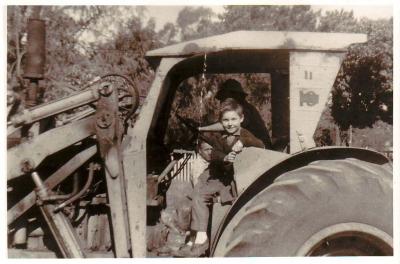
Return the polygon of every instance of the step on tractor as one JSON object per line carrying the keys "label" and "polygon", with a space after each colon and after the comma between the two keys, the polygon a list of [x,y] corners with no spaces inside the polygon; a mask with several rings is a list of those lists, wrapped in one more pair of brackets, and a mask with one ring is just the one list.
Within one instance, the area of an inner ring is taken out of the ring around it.
{"label": "step on tractor", "polygon": [[[347,147],[315,147],[313,136],[349,44],[366,42],[367,35],[340,33],[239,31],[171,45],[147,52],[146,56],[156,75],[144,101],[139,107],[139,91],[130,80],[122,75],[112,74],[99,78],[84,89],[67,97],[28,108],[21,112],[9,113],[8,128],[7,178],[8,206],[7,216],[8,232],[8,254],[9,258],[24,257],[42,258],[49,257],[82,258],[87,257],[148,257],[148,240],[152,219],[165,207],[170,183],[186,170],[182,155],[194,150],[170,150],[171,155],[164,156],[159,153],[172,111],[172,103],[179,84],[192,76],[206,74],[268,73],[271,78],[271,138],[286,138],[284,151],[253,148],[245,148],[234,161],[234,179],[238,195],[232,204],[214,203],[211,207],[209,257],[288,256],[328,256],[393,255],[392,163],[386,156],[372,150]],[[27,66],[24,74],[34,88],[42,74],[41,45],[35,45],[28,53]],[[32,39],[43,39],[40,20],[36,20],[36,31],[30,32]],[[30,60],[29,56],[39,56],[39,60]]]}

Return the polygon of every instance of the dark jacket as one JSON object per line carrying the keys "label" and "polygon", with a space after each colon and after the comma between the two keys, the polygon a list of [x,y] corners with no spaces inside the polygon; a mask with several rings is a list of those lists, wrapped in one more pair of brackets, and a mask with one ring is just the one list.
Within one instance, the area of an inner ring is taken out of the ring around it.
{"label": "dark jacket", "polygon": [[255,147],[264,148],[263,142],[257,138],[250,132],[244,128],[241,128],[239,133],[235,135],[235,138],[231,144],[227,144],[227,135],[225,132],[215,133],[209,133],[212,135],[209,135],[211,145],[213,146],[212,157],[209,168],[210,168],[210,179],[219,179],[225,186],[231,185],[233,178],[233,167],[232,163],[224,162],[225,156],[229,154],[232,150],[233,145],[239,140],[242,142],[244,147]]}
{"label": "dark jacket", "polygon": [[257,109],[252,105],[246,101],[242,101],[244,102],[240,102],[243,108],[244,120],[241,125],[242,127],[246,129],[254,135],[254,136],[262,141],[267,149],[271,149],[272,147],[271,140],[267,129],[264,122]]}
{"label": "dark jacket", "polygon": [[229,154],[232,150],[233,145],[239,140],[242,142],[244,147],[252,147],[265,148],[265,146],[261,140],[256,137],[247,129],[242,127],[239,133],[235,135],[235,139],[232,144],[228,145],[226,137],[228,136],[225,132],[217,133],[213,133],[210,138],[211,138],[211,142],[213,147],[212,156],[212,161],[223,161],[224,157]]}

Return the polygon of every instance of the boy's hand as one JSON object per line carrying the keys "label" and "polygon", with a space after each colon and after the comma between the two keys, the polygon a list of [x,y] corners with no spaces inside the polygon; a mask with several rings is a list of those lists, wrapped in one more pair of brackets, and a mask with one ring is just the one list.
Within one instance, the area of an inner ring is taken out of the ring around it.
{"label": "boy's hand", "polygon": [[239,140],[232,146],[232,151],[236,153],[238,153],[242,151],[244,146],[243,147],[243,143]]}
{"label": "boy's hand", "polygon": [[229,162],[233,163],[236,157],[237,153],[233,151],[231,152],[227,155],[224,157],[224,162]]}

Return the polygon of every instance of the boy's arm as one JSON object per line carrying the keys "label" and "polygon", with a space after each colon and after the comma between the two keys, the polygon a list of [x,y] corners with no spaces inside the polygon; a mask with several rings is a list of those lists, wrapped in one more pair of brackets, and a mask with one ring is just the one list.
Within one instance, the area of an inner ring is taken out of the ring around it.
{"label": "boy's arm", "polygon": [[203,139],[207,139],[207,143],[211,145],[213,149],[212,148],[211,156],[211,160],[216,161],[223,161],[223,160],[228,153],[225,153],[221,144],[222,139],[219,133],[208,132],[204,132],[206,133],[203,133]]}
{"label": "boy's arm", "polygon": [[211,159],[215,161],[223,161],[225,157],[227,154],[217,149],[213,149],[211,155]]}
{"label": "boy's arm", "polygon": [[265,148],[265,146],[261,140],[257,138],[250,132],[249,131],[242,128],[242,132],[240,138],[240,139],[242,142],[244,147],[252,147]]}
{"label": "boy's arm", "polygon": [[198,127],[198,130],[201,132],[223,132],[224,130],[223,126],[222,126],[221,122],[218,122],[214,123],[210,125],[206,126]]}

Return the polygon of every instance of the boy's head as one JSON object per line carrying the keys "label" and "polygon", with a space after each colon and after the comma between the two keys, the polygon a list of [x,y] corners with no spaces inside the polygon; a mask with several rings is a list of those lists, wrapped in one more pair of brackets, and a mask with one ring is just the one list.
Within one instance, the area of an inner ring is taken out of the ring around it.
{"label": "boy's head", "polygon": [[211,155],[213,147],[210,145],[205,141],[201,139],[200,138],[197,146],[199,154],[201,155],[203,159],[207,161],[211,161]]}
{"label": "boy's head", "polygon": [[243,122],[244,118],[243,111],[243,107],[235,100],[231,98],[228,98],[222,102],[220,108],[220,122],[221,122],[224,129],[228,134],[233,134],[239,131],[242,122]]}

